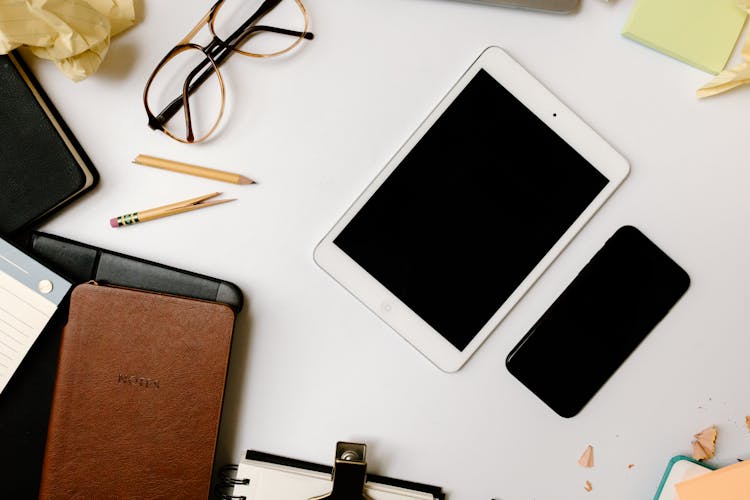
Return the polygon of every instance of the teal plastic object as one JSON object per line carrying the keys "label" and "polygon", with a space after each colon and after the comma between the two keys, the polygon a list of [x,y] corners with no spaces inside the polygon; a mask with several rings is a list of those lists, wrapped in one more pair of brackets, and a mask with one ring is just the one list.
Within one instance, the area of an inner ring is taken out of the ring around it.
{"label": "teal plastic object", "polygon": [[681,461],[688,461],[703,467],[710,470],[715,470],[716,468],[707,464],[698,461],[690,457],[682,455],[679,455],[674,457],[670,460],[661,480],[661,481],[654,497],[654,500],[659,500],[674,465]]}

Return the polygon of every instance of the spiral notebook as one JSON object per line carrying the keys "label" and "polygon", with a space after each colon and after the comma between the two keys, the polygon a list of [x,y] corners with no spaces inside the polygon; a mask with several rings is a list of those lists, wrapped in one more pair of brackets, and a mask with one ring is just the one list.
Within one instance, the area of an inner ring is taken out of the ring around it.
{"label": "spiral notebook", "polygon": [[[234,484],[218,498],[244,498],[248,500],[283,500],[342,499],[361,498],[363,493],[369,500],[444,500],[445,496],[440,487],[422,484],[369,474],[365,475],[365,462],[348,463],[337,458],[335,467],[331,467],[287,458],[252,450],[248,450],[244,459],[237,466],[235,477],[224,480],[225,484]],[[335,490],[336,483],[340,483],[341,488],[354,486],[359,496],[351,496],[341,489]],[[344,468],[351,465],[362,467],[353,474]],[[352,443],[338,443],[348,445]]]}

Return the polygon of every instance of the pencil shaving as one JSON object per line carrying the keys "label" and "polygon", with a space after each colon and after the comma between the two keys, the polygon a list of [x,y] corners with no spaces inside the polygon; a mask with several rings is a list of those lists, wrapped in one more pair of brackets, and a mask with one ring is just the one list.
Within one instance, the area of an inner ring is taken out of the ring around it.
{"label": "pencil shaving", "polygon": [[745,422],[748,429],[749,432],[750,430],[750,416],[746,416]]}
{"label": "pencil shaving", "polygon": [[700,461],[712,458],[715,454],[715,445],[717,437],[717,429],[715,425],[711,427],[707,428],[694,436],[696,439],[692,442],[693,452],[693,459]]}
{"label": "pencil shaving", "polygon": [[584,487],[585,491],[590,492],[591,492],[593,488],[591,482],[587,480],[585,483]]}
{"label": "pencil shaving", "polygon": [[589,444],[578,461],[579,465],[585,468],[594,468],[594,460],[593,447]]}
{"label": "pencil shaving", "polygon": [[636,465],[634,464],[630,463],[632,464],[628,464],[627,468],[630,469],[631,469]]}

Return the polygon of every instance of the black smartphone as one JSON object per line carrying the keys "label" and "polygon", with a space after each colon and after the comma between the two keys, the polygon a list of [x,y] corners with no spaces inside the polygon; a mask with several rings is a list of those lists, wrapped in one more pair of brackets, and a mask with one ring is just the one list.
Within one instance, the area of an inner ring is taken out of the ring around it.
{"label": "black smartphone", "polygon": [[508,355],[506,365],[510,373],[562,417],[572,417],[578,413],[688,289],[690,278],[682,268],[634,226],[623,226],[611,237]]}

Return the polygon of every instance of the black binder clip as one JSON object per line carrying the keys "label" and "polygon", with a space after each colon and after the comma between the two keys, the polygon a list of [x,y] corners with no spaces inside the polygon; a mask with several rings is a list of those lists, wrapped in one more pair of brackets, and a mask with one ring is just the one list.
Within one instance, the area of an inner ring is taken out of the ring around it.
{"label": "black binder clip", "polygon": [[332,477],[333,484],[332,491],[328,494],[312,498],[309,500],[356,500],[367,499],[363,491],[366,478],[366,445],[358,443],[338,442],[336,448],[336,454]]}

